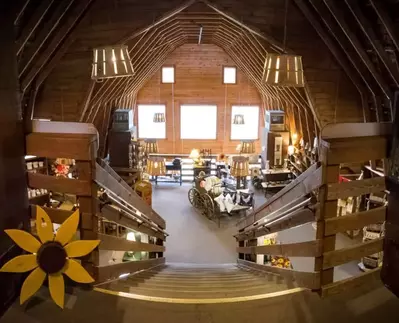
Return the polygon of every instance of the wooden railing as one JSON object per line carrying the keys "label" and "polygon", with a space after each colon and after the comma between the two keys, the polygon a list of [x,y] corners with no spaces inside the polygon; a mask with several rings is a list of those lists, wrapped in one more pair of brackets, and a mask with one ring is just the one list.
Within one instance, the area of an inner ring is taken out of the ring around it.
{"label": "wooden railing", "polygon": [[[323,296],[329,296],[340,292],[345,289],[355,287],[378,280],[380,268],[373,269],[359,275],[338,281],[334,280],[334,267],[381,252],[383,247],[382,237],[370,241],[354,244],[340,249],[336,248],[336,235],[349,230],[360,229],[368,225],[385,222],[386,206],[368,210],[363,210],[347,215],[337,216],[338,200],[350,197],[363,199],[371,194],[385,191],[385,178],[381,176],[339,183],[340,171],[345,167],[364,167],[371,160],[385,160],[388,155],[389,124],[361,124],[363,125],[351,124],[346,126],[340,125],[329,126],[322,133],[326,134],[319,147],[320,163],[313,165],[289,185],[269,200],[254,213],[238,223],[237,243],[238,263],[258,270],[275,273],[295,281],[298,286],[318,291]],[[316,239],[311,241],[274,245],[258,246],[256,238],[307,223],[316,222]],[[276,255],[290,257],[314,257],[314,270],[306,272],[263,265],[255,263],[257,254]]]}
{"label": "wooden railing", "polygon": [[[97,159],[98,137],[96,130],[90,124],[51,122],[41,122],[35,121],[32,126],[33,132],[26,136],[26,154],[49,158],[67,158],[76,160],[77,178],[64,178],[34,173],[28,173],[28,185],[32,188],[46,189],[51,192],[64,193],[75,195],[79,206],[80,218],[79,234],[81,239],[97,239],[101,240],[99,247],[88,257],[82,258],[82,263],[98,283],[117,278],[122,274],[130,273],[159,265],[165,262],[163,255],[165,250],[164,243],[167,235],[165,231],[165,221],[148,205],[107,165],[101,160]],[[147,259],[107,264],[102,264],[104,255],[102,251],[137,252],[145,252]],[[54,224],[62,224],[73,212],[49,207],[44,207]],[[146,241],[129,241],[126,236],[128,232],[141,232]],[[110,235],[106,228],[111,226],[117,228]],[[36,208],[32,206],[31,213],[34,220]]]}

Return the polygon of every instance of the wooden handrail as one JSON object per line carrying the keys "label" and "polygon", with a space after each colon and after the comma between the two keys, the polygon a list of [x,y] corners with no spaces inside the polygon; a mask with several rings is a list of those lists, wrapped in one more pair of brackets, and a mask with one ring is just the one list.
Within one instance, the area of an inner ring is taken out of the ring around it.
{"label": "wooden handrail", "polygon": [[94,180],[98,185],[107,191],[113,193],[118,196],[122,199],[132,207],[136,209],[152,221],[158,225],[162,228],[165,228],[165,221],[148,205],[130,188],[129,189],[122,184],[113,176],[103,168],[96,162],[96,170]]}
{"label": "wooden handrail", "polygon": [[236,252],[246,254],[277,255],[282,256],[305,257],[316,257],[322,255],[322,248],[320,240],[313,240],[315,241],[310,241],[294,243],[282,244],[268,245],[245,247],[237,247]]}
{"label": "wooden handrail", "polygon": [[347,182],[329,184],[328,189],[327,200],[341,199],[353,196],[358,196],[366,194],[381,192],[386,189],[385,181],[385,177],[377,177],[373,178],[359,180],[355,180]]}
{"label": "wooden handrail", "polygon": [[238,230],[242,230],[263,218],[268,213],[275,211],[296,199],[305,196],[318,188],[323,184],[322,179],[322,167],[320,167],[320,163],[315,163],[303,173],[256,210],[254,214],[249,215],[237,224]]}
{"label": "wooden handrail", "polygon": [[361,243],[348,247],[324,253],[323,264],[323,269],[327,269],[349,262],[353,260],[358,260],[363,257],[377,253],[382,251],[383,245],[383,237],[363,243]]}
{"label": "wooden handrail", "polygon": [[165,252],[165,247],[163,246],[147,243],[138,242],[134,241],[129,241],[125,238],[121,238],[109,235],[97,233],[97,239],[101,240],[99,247],[100,250],[106,250],[129,251],[135,251],[158,252]]}
{"label": "wooden handrail", "polygon": [[382,222],[384,222],[386,217],[386,208],[385,206],[366,211],[338,217],[325,220],[325,235],[330,235],[349,230],[359,229],[364,227],[367,225]]}
{"label": "wooden handrail", "polygon": [[112,222],[116,223],[120,225],[128,228],[132,230],[144,233],[162,240],[165,240],[166,236],[161,230],[155,230],[144,223],[140,223],[135,220],[135,218],[128,216],[126,212],[118,209],[114,206],[110,205],[103,205],[100,209],[99,216],[104,218]]}

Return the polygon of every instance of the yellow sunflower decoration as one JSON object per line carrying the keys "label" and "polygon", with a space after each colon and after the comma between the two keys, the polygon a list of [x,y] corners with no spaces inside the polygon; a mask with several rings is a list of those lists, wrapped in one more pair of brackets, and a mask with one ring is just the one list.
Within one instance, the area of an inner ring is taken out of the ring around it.
{"label": "yellow sunflower decoration", "polygon": [[74,236],[78,228],[79,220],[79,212],[75,211],[69,218],[65,220],[56,233],[53,232],[53,225],[47,213],[41,208],[37,207],[36,225],[38,237],[40,241],[30,234],[24,231],[15,229],[5,230],[9,237],[21,248],[32,254],[22,255],[8,261],[0,270],[0,272],[9,272],[20,273],[32,271],[23,283],[20,296],[20,303],[23,303],[40,289],[47,275],[50,294],[55,303],[63,309],[64,303],[64,294],[65,290],[63,274],[67,275],[71,279],[79,283],[92,283],[94,280],[85,269],[81,266],[79,262],[70,258],[85,256],[95,249],[99,244],[100,240],[86,240],[70,242]]}

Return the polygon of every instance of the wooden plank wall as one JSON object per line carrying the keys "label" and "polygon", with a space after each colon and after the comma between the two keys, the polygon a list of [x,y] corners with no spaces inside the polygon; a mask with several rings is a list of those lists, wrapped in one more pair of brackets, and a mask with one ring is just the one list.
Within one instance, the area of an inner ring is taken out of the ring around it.
{"label": "wooden plank wall", "polygon": [[[259,128],[263,119],[261,100],[257,90],[242,72],[238,71],[236,85],[223,85],[223,65],[236,66],[231,58],[218,46],[210,44],[203,44],[199,46],[195,44],[185,44],[173,52],[163,65],[175,65],[175,83],[173,87],[174,97],[172,93],[172,84],[160,84],[161,71],[157,72],[139,92],[137,102],[139,104],[166,104],[166,140],[158,140],[160,153],[189,153],[194,147],[199,149],[203,148],[212,149],[213,154],[222,152],[224,145],[224,153],[236,153],[235,148],[240,141],[230,141],[231,105],[258,105],[260,109]],[[216,104],[218,108],[217,123],[217,140],[180,140],[180,104]],[[173,146],[173,102],[174,108],[175,143]],[[257,149],[260,153],[260,141],[258,140]],[[225,97],[227,105],[225,114]],[[136,121],[137,119],[137,108],[136,110]]]}

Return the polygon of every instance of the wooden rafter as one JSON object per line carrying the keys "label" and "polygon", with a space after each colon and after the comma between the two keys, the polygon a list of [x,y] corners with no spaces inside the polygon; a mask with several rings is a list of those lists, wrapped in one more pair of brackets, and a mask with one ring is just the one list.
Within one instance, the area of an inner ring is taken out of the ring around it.
{"label": "wooden rafter", "polygon": [[[46,14],[50,8],[54,1],[55,0],[43,0],[35,11],[33,15],[31,16],[27,25],[23,30],[21,36],[17,39],[16,43],[16,47],[17,55],[19,55],[24,47],[28,40],[32,35],[40,24]],[[27,0],[26,5],[29,4]]]}
{"label": "wooden rafter", "polygon": [[[72,12],[67,19],[62,25],[48,45],[46,49],[40,56],[36,61],[34,65],[30,70],[26,77],[25,76],[22,82],[22,89],[25,90],[36,76],[43,70],[45,65],[50,59],[50,58],[59,47],[64,40],[65,47],[60,49],[61,54],[66,51],[66,50],[72,42],[74,38],[70,38],[70,40],[65,41],[68,36],[76,26],[78,22],[83,16],[89,6],[93,0],[79,0],[77,4],[72,8]],[[37,86],[39,86],[43,80],[43,75],[38,79],[40,79]],[[56,59],[53,64],[54,64],[58,61]],[[66,10],[70,7],[68,7],[64,9]],[[58,25],[59,20],[57,20]]]}
{"label": "wooden rafter", "polygon": [[392,95],[391,90],[384,80],[381,75],[376,69],[374,65],[371,61],[363,47],[356,35],[353,32],[345,20],[341,11],[332,0],[323,0],[323,1],[352,45],[355,50],[375,80],[386,97],[391,101]]}
{"label": "wooden rafter", "polygon": [[360,9],[357,3],[351,0],[344,0],[350,10],[358,23],[358,24],[370,42],[375,51],[384,65],[388,73],[391,77],[397,88],[399,88],[399,72],[390,59],[385,51],[384,47],[374,31],[374,30]]}

